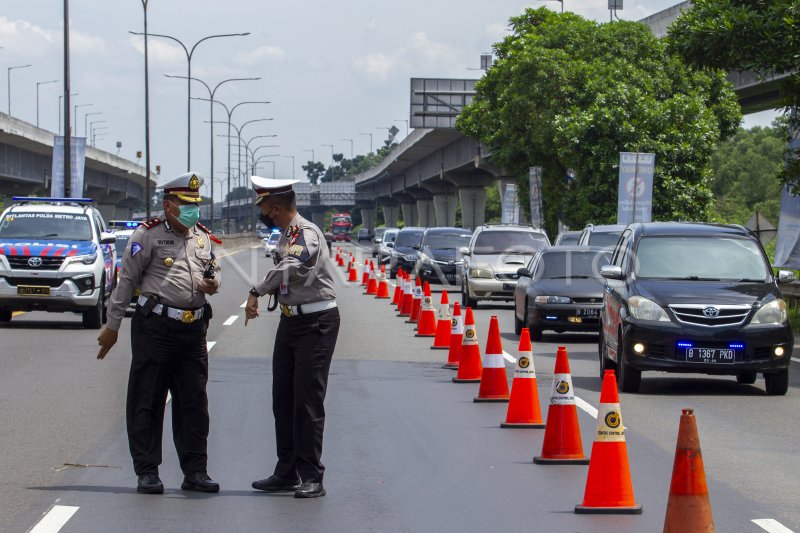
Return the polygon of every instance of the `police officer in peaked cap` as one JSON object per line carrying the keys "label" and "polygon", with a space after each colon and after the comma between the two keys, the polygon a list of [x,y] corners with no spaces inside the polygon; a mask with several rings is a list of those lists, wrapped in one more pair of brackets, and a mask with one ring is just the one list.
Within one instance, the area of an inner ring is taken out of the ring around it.
{"label": "police officer in peaked cap", "polygon": [[329,370],[340,324],[330,258],[322,231],[297,213],[293,185],[298,181],[269,179],[254,176],[250,179],[257,196],[256,204],[261,210],[260,220],[268,227],[280,226],[282,235],[276,247],[278,262],[250,291],[246,307],[247,320],[259,317],[258,298],[267,294],[277,298],[281,314],[273,350],[273,404],[278,460],[272,476],[252,483],[253,488],[273,493],[293,492],[296,498],[313,498],[324,496],[323,477],[325,468],[321,461],[325,413],[324,406]]}
{"label": "police officer in peaked cap", "polygon": [[124,253],[120,278],[108,307],[108,321],[98,338],[100,349],[97,358],[102,360],[117,341],[119,327],[135,289],[141,290],[131,324],[132,358],[128,384],[126,414],[129,447],[138,481],[137,490],[142,493],[161,494],[164,488],[158,472],[161,461],[163,419],[168,390],[172,394],[173,436],[184,478],[181,489],[202,492],[219,492],[219,485],[207,475],[207,441],[209,422],[206,388],[208,376],[208,357],[206,345],[206,333],[212,310],[205,297],[219,291],[220,281],[215,268],[212,241],[220,243],[199,221],[200,188],[204,180],[198,173],[188,173],[158,187],[164,191],[163,205],[164,215],[144,222],[131,236]]}

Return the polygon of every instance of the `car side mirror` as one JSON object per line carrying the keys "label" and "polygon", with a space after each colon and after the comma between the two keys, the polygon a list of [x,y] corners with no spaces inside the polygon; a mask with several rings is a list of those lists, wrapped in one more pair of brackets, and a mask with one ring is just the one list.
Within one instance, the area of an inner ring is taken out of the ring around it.
{"label": "car side mirror", "polygon": [[381,243],[382,241],[382,239],[380,238],[374,238],[374,242],[377,243]]}
{"label": "car side mirror", "polygon": [[465,256],[469,256],[470,254],[469,249],[466,247],[460,247],[458,251],[460,255]]}
{"label": "car side mirror", "polygon": [[419,245],[414,245],[413,244],[412,249],[419,251],[421,248],[421,246]]}
{"label": "car side mirror", "polygon": [[116,241],[116,237],[113,233],[101,232],[100,237],[100,244],[114,244]]}
{"label": "car side mirror", "polygon": [[615,280],[624,280],[625,278],[621,267],[614,265],[605,265],[600,268],[600,273],[603,278]]}
{"label": "car side mirror", "polygon": [[387,248],[394,248],[394,243],[392,242],[388,242],[390,243],[386,243]]}
{"label": "car side mirror", "polygon": [[519,268],[516,274],[520,277],[526,277],[530,279],[531,275],[530,271],[526,268]]}
{"label": "car side mirror", "polygon": [[787,270],[778,270],[777,283],[782,284],[786,283],[790,283],[796,280],[796,276],[795,276],[794,272]]}

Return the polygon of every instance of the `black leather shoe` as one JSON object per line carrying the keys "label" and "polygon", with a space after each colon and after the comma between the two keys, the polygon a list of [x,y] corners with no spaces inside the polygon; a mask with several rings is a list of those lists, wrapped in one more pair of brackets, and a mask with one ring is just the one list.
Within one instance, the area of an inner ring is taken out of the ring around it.
{"label": "black leather shoe", "polygon": [[255,489],[271,493],[282,493],[295,492],[301,485],[299,481],[287,480],[275,475],[273,475],[265,479],[254,481],[251,486]]}
{"label": "black leather shoe", "polygon": [[218,493],[220,488],[219,484],[214,481],[204,472],[198,472],[185,476],[181,488],[185,490],[210,493]]}
{"label": "black leather shoe", "polygon": [[301,484],[299,488],[295,491],[294,498],[315,498],[325,496],[326,492],[323,486],[322,482],[316,482],[306,481]]}
{"label": "black leather shoe", "polygon": [[143,474],[138,476],[137,490],[139,493],[150,494],[163,494],[164,490],[163,484],[158,475],[150,473],[152,474]]}

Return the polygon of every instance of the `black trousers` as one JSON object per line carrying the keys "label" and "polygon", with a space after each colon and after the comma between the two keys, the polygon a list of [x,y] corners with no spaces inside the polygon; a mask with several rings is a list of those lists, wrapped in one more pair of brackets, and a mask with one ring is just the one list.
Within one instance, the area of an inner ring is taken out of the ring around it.
{"label": "black trousers", "polygon": [[330,365],[338,334],[340,319],[338,308],[328,310],[312,314],[289,317],[282,316],[278,326],[273,355],[273,411],[275,423],[278,460],[274,474],[285,479],[322,482],[325,468],[321,461],[325,417],[324,402]]}
{"label": "black trousers", "polygon": [[169,318],[153,315],[145,317],[137,310],[132,319],[132,359],[128,384],[126,414],[129,446],[136,474],[157,473],[162,460],[162,442],[163,422],[168,390],[172,395],[172,418],[173,438],[183,473],[205,472],[207,467],[207,440],[209,429],[209,420],[206,387],[208,376],[208,358],[206,344],[207,321],[203,319],[188,324]]}

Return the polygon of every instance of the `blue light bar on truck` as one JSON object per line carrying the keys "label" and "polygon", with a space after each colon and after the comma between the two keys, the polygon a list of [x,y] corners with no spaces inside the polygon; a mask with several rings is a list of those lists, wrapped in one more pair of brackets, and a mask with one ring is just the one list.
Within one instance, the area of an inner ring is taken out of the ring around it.
{"label": "blue light bar on truck", "polygon": [[12,201],[17,202],[31,202],[54,203],[92,203],[95,201],[93,199],[85,198],[59,198],[37,197],[18,197],[14,196],[16,197],[12,197]]}

